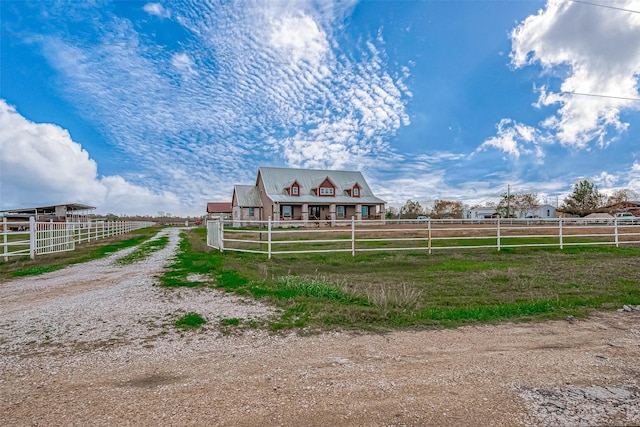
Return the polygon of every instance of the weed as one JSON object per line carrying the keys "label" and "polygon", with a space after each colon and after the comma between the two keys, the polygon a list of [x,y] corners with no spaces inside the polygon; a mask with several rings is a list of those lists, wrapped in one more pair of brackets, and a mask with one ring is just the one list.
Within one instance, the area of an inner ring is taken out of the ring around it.
{"label": "weed", "polygon": [[236,318],[228,318],[224,319],[221,319],[220,321],[220,325],[225,326],[237,326],[240,324],[241,320],[242,319]]}
{"label": "weed", "polygon": [[176,321],[174,325],[179,328],[186,329],[197,328],[201,326],[206,323],[206,319],[197,313],[193,312],[189,312]]}

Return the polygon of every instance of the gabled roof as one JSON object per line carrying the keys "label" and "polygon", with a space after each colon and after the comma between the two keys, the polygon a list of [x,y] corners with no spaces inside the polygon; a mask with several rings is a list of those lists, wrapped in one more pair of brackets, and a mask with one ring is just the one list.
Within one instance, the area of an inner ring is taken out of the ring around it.
{"label": "gabled roof", "polygon": [[[359,203],[370,203],[375,204],[386,203],[381,199],[375,196],[369,187],[360,171],[344,171],[261,167],[260,166],[258,177],[262,180],[266,194],[274,202],[284,202],[303,203],[308,202],[348,204]],[[329,179],[336,188],[335,195],[330,197],[314,195],[313,189],[317,188],[325,179]],[[290,196],[282,191],[285,187],[296,180],[301,187],[300,196]],[[361,189],[359,198],[355,199],[344,194],[344,190],[352,188],[356,181]]]}
{"label": "gabled roof", "polygon": [[207,204],[207,213],[231,213],[232,211],[232,203],[230,202],[210,202],[208,203]]}
{"label": "gabled roof", "polygon": [[248,185],[234,185],[234,195],[237,202],[237,206],[242,207],[262,207],[262,202],[256,186]]}

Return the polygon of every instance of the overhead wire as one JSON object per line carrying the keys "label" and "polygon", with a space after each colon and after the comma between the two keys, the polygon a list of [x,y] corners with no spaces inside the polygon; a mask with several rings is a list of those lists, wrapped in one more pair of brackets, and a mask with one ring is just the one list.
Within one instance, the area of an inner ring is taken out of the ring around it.
{"label": "overhead wire", "polygon": [[634,13],[640,13],[640,10],[633,10],[609,5],[594,3],[582,0],[568,0],[575,3],[576,3],[605,8]]}

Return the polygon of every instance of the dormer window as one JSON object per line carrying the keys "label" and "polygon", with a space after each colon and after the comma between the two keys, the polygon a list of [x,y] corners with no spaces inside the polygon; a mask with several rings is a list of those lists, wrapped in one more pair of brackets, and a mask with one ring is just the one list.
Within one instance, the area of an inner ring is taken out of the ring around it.
{"label": "dormer window", "polygon": [[355,197],[359,197],[359,189],[358,187],[354,187],[353,190],[353,196]]}
{"label": "dormer window", "polygon": [[300,184],[296,181],[294,181],[294,182],[287,186],[286,189],[287,190],[289,195],[292,196],[299,196],[300,194]]}
{"label": "dormer window", "polygon": [[323,196],[333,196],[334,194],[334,188],[332,187],[320,187],[320,195]]}

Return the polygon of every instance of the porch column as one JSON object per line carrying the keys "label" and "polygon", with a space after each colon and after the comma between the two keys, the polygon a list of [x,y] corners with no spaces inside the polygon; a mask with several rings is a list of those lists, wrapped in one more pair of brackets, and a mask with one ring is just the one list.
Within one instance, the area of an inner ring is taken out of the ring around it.
{"label": "porch column", "polygon": [[304,222],[305,226],[307,225],[308,221],[308,203],[303,203],[302,206],[302,219]]}
{"label": "porch column", "polygon": [[362,219],[362,204],[356,204],[356,219],[357,221],[361,221]]}
{"label": "porch column", "polygon": [[280,208],[279,203],[274,203],[273,206],[273,210],[272,217],[274,221],[279,221],[280,219]]}
{"label": "porch column", "polygon": [[335,226],[336,214],[336,205],[337,204],[333,203],[329,205],[330,210],[329,212],[331,224],[332,227]]}

